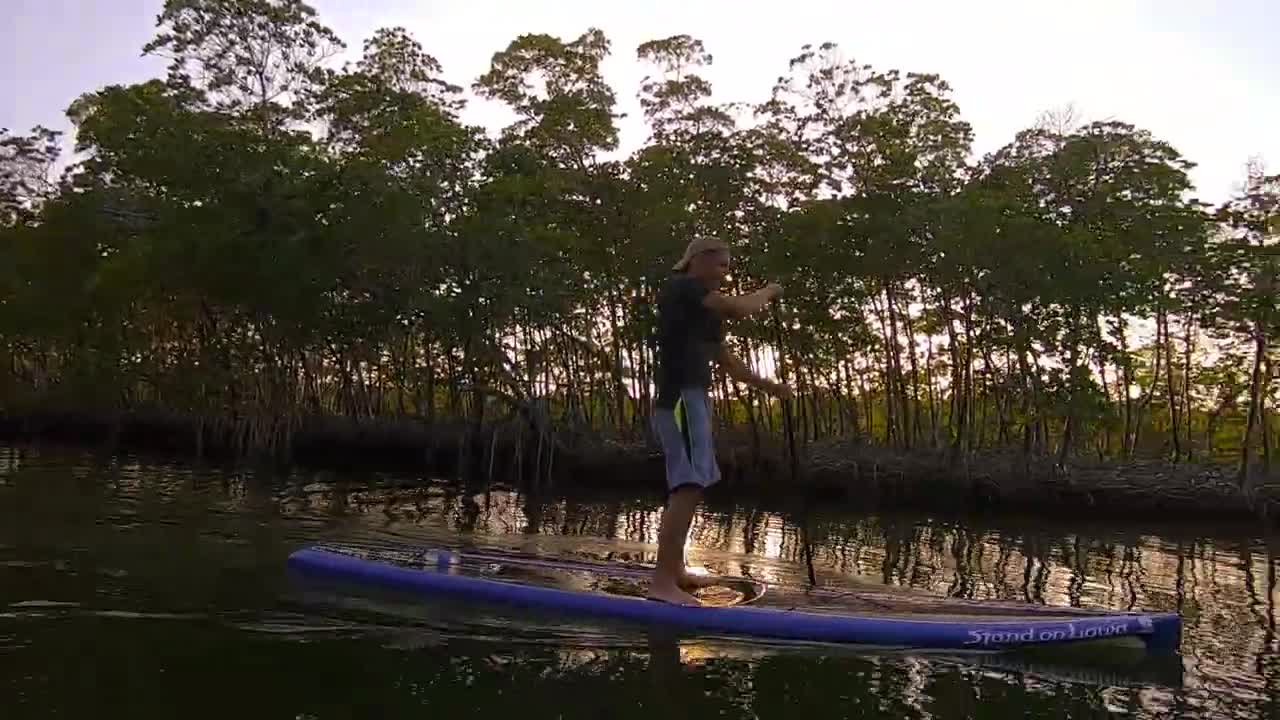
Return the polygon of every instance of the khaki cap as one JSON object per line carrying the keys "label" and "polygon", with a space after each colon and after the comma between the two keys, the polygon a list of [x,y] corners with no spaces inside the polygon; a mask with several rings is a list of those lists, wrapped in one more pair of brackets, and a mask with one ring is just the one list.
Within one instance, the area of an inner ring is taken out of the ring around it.
{"label": "khaki cap", "polygon": [[691,241],[688,245],[682,257],[672,268],[676,271],[683,271],[694,257],[703,253],[720,250],[729,251],[729,246],[721,240],[710,237],[699,237]]}

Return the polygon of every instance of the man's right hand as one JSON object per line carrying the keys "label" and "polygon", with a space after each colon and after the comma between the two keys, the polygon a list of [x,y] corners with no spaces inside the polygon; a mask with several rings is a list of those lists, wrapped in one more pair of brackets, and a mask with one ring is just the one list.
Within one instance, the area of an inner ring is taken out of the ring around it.
{"label": "man's right hand", "polygon": [[715,291],[710,292],[703,298],[703,305],[727,317],[742,318],[753,314],[765,308],[769,303],[782,295],[782,287],[776,283],[770,283],[763,288],[742,296],[727,296]]}

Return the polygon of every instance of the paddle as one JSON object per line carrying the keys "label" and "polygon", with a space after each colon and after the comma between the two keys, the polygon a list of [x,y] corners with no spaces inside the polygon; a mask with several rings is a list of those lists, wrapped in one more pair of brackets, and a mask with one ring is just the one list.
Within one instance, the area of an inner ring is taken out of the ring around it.
{"label": "paddle", "polygon": [[[798,480],[799,466],[795,440],[793,416],[790,402],[784,397],[779,397],[783,412],[784,431],[787,437],[787,444],[790,458],[791,482],[794,487]],[[816,578],[808,522],[808,500],[806,495],[800,515],[800,531],[809,580],[811,585],[816,587]],[[784,385],[788,385],[787,373],[782,351],[783,345],[782,325],[778,308],[779,302],[771,310],[772,318],[775,328],[779,377]]]}

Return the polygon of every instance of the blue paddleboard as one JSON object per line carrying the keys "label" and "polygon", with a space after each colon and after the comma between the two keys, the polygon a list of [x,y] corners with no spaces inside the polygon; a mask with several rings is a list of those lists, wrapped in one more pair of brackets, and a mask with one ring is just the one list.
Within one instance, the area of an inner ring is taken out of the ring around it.
{"label": "blue paddleboard", "polygon": [[445,549],[415,549],[390,552],[334,546],[312,546],[297,550],[288,557],[288,567],[300,576],[380,587],[425,596],[451,597],[720,634],[776,639],[891,647],[960,650],[995,650],[1135,637],[1153,652],[1174,652],[1180,643],[1181,619],[1177,613],[1101,612],[1028,606],[1022,613],[1015,607],[1007,614],[974,611],[982,604],[957,602],[951,608],[942,600],[927,612],[849,611],[827,608],[770,607],[758,602],[765,592],[764,584],[738,578],[724,578],[720,590],[733,589],[728,597],[711,595],[705,607],[686,607],[645,599],[641,583],[648,571],[642,566],[537,558],[492,551],[457,551]]}

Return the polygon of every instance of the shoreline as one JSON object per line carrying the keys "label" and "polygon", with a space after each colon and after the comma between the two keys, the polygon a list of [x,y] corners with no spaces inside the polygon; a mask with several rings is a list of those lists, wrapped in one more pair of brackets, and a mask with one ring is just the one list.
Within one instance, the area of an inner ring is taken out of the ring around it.
{"label": "shoreline", "polygon": [[[946,450],[920,449],[905,453],[851,440],[824,441],[805,448],[799,478],[793,483],[783,447],[765,443],[758,455],[730,430],[717,435],[723,479],[718,493],[750,492],[765,497],[788,496],[807,505],[828,500],[869,510],[956,512],[987,514],[1012,513],[1061,519],[1088,513],[1090,518],[1258,522],[1274,528],[1280,518],[1280,477],[1258,477],[1251,498],[1236,487],[1234,467],[1138,459],[1123,464],[1076,458],[1060,469],[1051,457],[1024,456],[1016,451],[985,452],[953,461]],[[139,410],[113,413],[67,410],[46,410],[17,414],[0,411],[0,440],[33,442],[52,441],[81,447],[154,451],[185,457],[226,462],[267,462],[280,466],[426,471],[468,482],[517,484],[535,488],[562,483],[599,487],[637,487],[649,491],[664,470],[656,444],[612,442],[562,433],[538,435],[512,422],[481,426],[479,433],[459,420],[429,424],[416,418],[315,416],[282,423],[245,418],[214,420],[171,411]]]}

